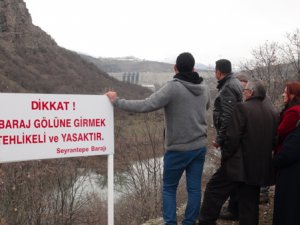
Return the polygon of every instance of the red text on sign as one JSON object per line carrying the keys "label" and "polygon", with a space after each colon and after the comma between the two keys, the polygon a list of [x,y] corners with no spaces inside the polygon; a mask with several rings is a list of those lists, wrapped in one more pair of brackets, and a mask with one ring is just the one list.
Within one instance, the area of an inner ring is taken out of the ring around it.
{"label": "red text on sign", "polygon": [[31,109],[34,110],[66,110],[70,109],[68,107],[70,102],[66,101],[61,102],[51,101],[44,101],[38,100],[40,101],[32,101],[31,104]]}
{"label": "red text on sign", "polygon": [[26,128],[30,128],[30,120],[21,120],[23,119],[19,120],[14,119],[12,120],[0,120],[0,129],[17,129]]}
{"label": "red text on sign", "polygon": [[24,134],[24,133],[21,135],[4,135],[0,136],[0,144],[3,145],[7,145],[24,144],[37,144],[46,143],[46,134]]}
{"label": "red text on sign", "polygon": [[77,127],[103,127],[107,126],[105,124],[105,119],[96,118],[92,119],[78,118],[80,119],[75,119],[74,122],[74,126]]}
{"label": "red text on sign", "polygon": [[89,133],[65,133],[61,134],[62,138],[63,138],[63,142],[74,142],[91,141],[101,141],[102,139],[102,134],[99,132],[93,132]]}

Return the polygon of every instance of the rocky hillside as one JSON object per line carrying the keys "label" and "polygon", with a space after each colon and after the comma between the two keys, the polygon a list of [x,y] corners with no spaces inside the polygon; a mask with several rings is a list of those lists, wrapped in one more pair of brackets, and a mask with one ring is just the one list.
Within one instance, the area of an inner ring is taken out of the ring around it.
{"label": "rocky hillside", "polygon": [[141,97],[149,95],[149,91],[136,85],[125,84],[110,77],[104,72],[93,64],[83,59],[76,53],[60,47],[56,43],[48,34],[38,27],[32,24],[32,20],[25,3],[21,0],[0,0],[0,92],[22,92],[45,93],[65,93],[92,94],[102,93],[107,88],[113,88],[122,94],[128,97],[133,97],[137,96]]}

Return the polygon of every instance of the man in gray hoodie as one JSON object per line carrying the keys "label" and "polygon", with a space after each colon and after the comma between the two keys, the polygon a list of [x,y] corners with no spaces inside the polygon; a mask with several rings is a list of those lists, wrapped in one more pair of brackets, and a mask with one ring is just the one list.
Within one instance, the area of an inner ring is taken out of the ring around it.
{"label": "man in gray hoodie", "polygon": [[198,73],[194,71],[195,59],[190,53],[185,52],[179,55],[174,66],[175,74],[174,79],[168,82],[160,89],[144,100],[129,100],[117,98],[117,92],[107,92],[106,94],[114,106],[126,111],[135,112],[149,112],[164,108],[165,116],[165,141],[164,145],[165,149],[164,160],[163,183],[163,215],[165,225],[177,225],[176,212],[176,193],[179,181],[184,171],[186,174],[188,198],[183,225],[195,225],[199,211],[201,196],[201,182],[203,166],[205,159],[207,140],[207,110],[209,106],[210,98],[208,87]]}

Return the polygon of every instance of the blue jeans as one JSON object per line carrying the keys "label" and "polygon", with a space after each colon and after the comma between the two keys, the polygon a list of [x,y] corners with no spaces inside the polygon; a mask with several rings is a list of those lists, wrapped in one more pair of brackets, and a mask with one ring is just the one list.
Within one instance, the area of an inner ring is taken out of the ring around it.
{"label": "blue jeans", "polygon": [[177,225],[176,204],[176,193],[179,181],[184,171],[186,172],[186,186],[188,197],[184,220],[183,221],[183,225],[195,225],[198,217],[201,199],[201,181],[206,152],[207,151],[206,146],[197,150],[187,151],[169,151],[165,152],[164,157],[163,185],[163,213],[164,221],[165,225]]}

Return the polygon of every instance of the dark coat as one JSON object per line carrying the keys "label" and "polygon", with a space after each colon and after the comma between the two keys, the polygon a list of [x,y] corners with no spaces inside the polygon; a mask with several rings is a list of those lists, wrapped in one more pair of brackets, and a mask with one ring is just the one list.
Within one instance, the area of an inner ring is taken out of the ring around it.
{"label": "dark coat", "polygon": [[300,124],[298,128],[288,135],[283,143],[283,147],[282,151],[276,154],[273,161],[275,166],[278,170],[276,180],[276,187],[274,203],[273,225],[293,225],[300,224],[300,209],[299,205],[300,199]]}
{"label": "dark coat", "polygon": [[243,103],[238,103],[233,113],[232,119],[226,133],[227,137],[224,149],[222,149],[222,164],[224,167],[229,180],[243,182],[249,185],[267,186],[273,183],[274,174],[272,164],[272,152],[275,142],[275,137],[277,125],[277,115],[274,109],[267,104],[263,103],[262,99],[253,97]]}
{"label": "dark coat", "polygon": [[218,144],[222,147],[223,143],[226,138],[226,130],[230,122],[232,114],[234,108],[237,103],[243,101],[242,87],[239,80],[235,78],[232,74],[228,74],[230,75],[225,76],[222,80],[218,81],[217,89],[219,90],[214,102],[213,118],[215,127],[217,132],[217,136],[216,140]]}

